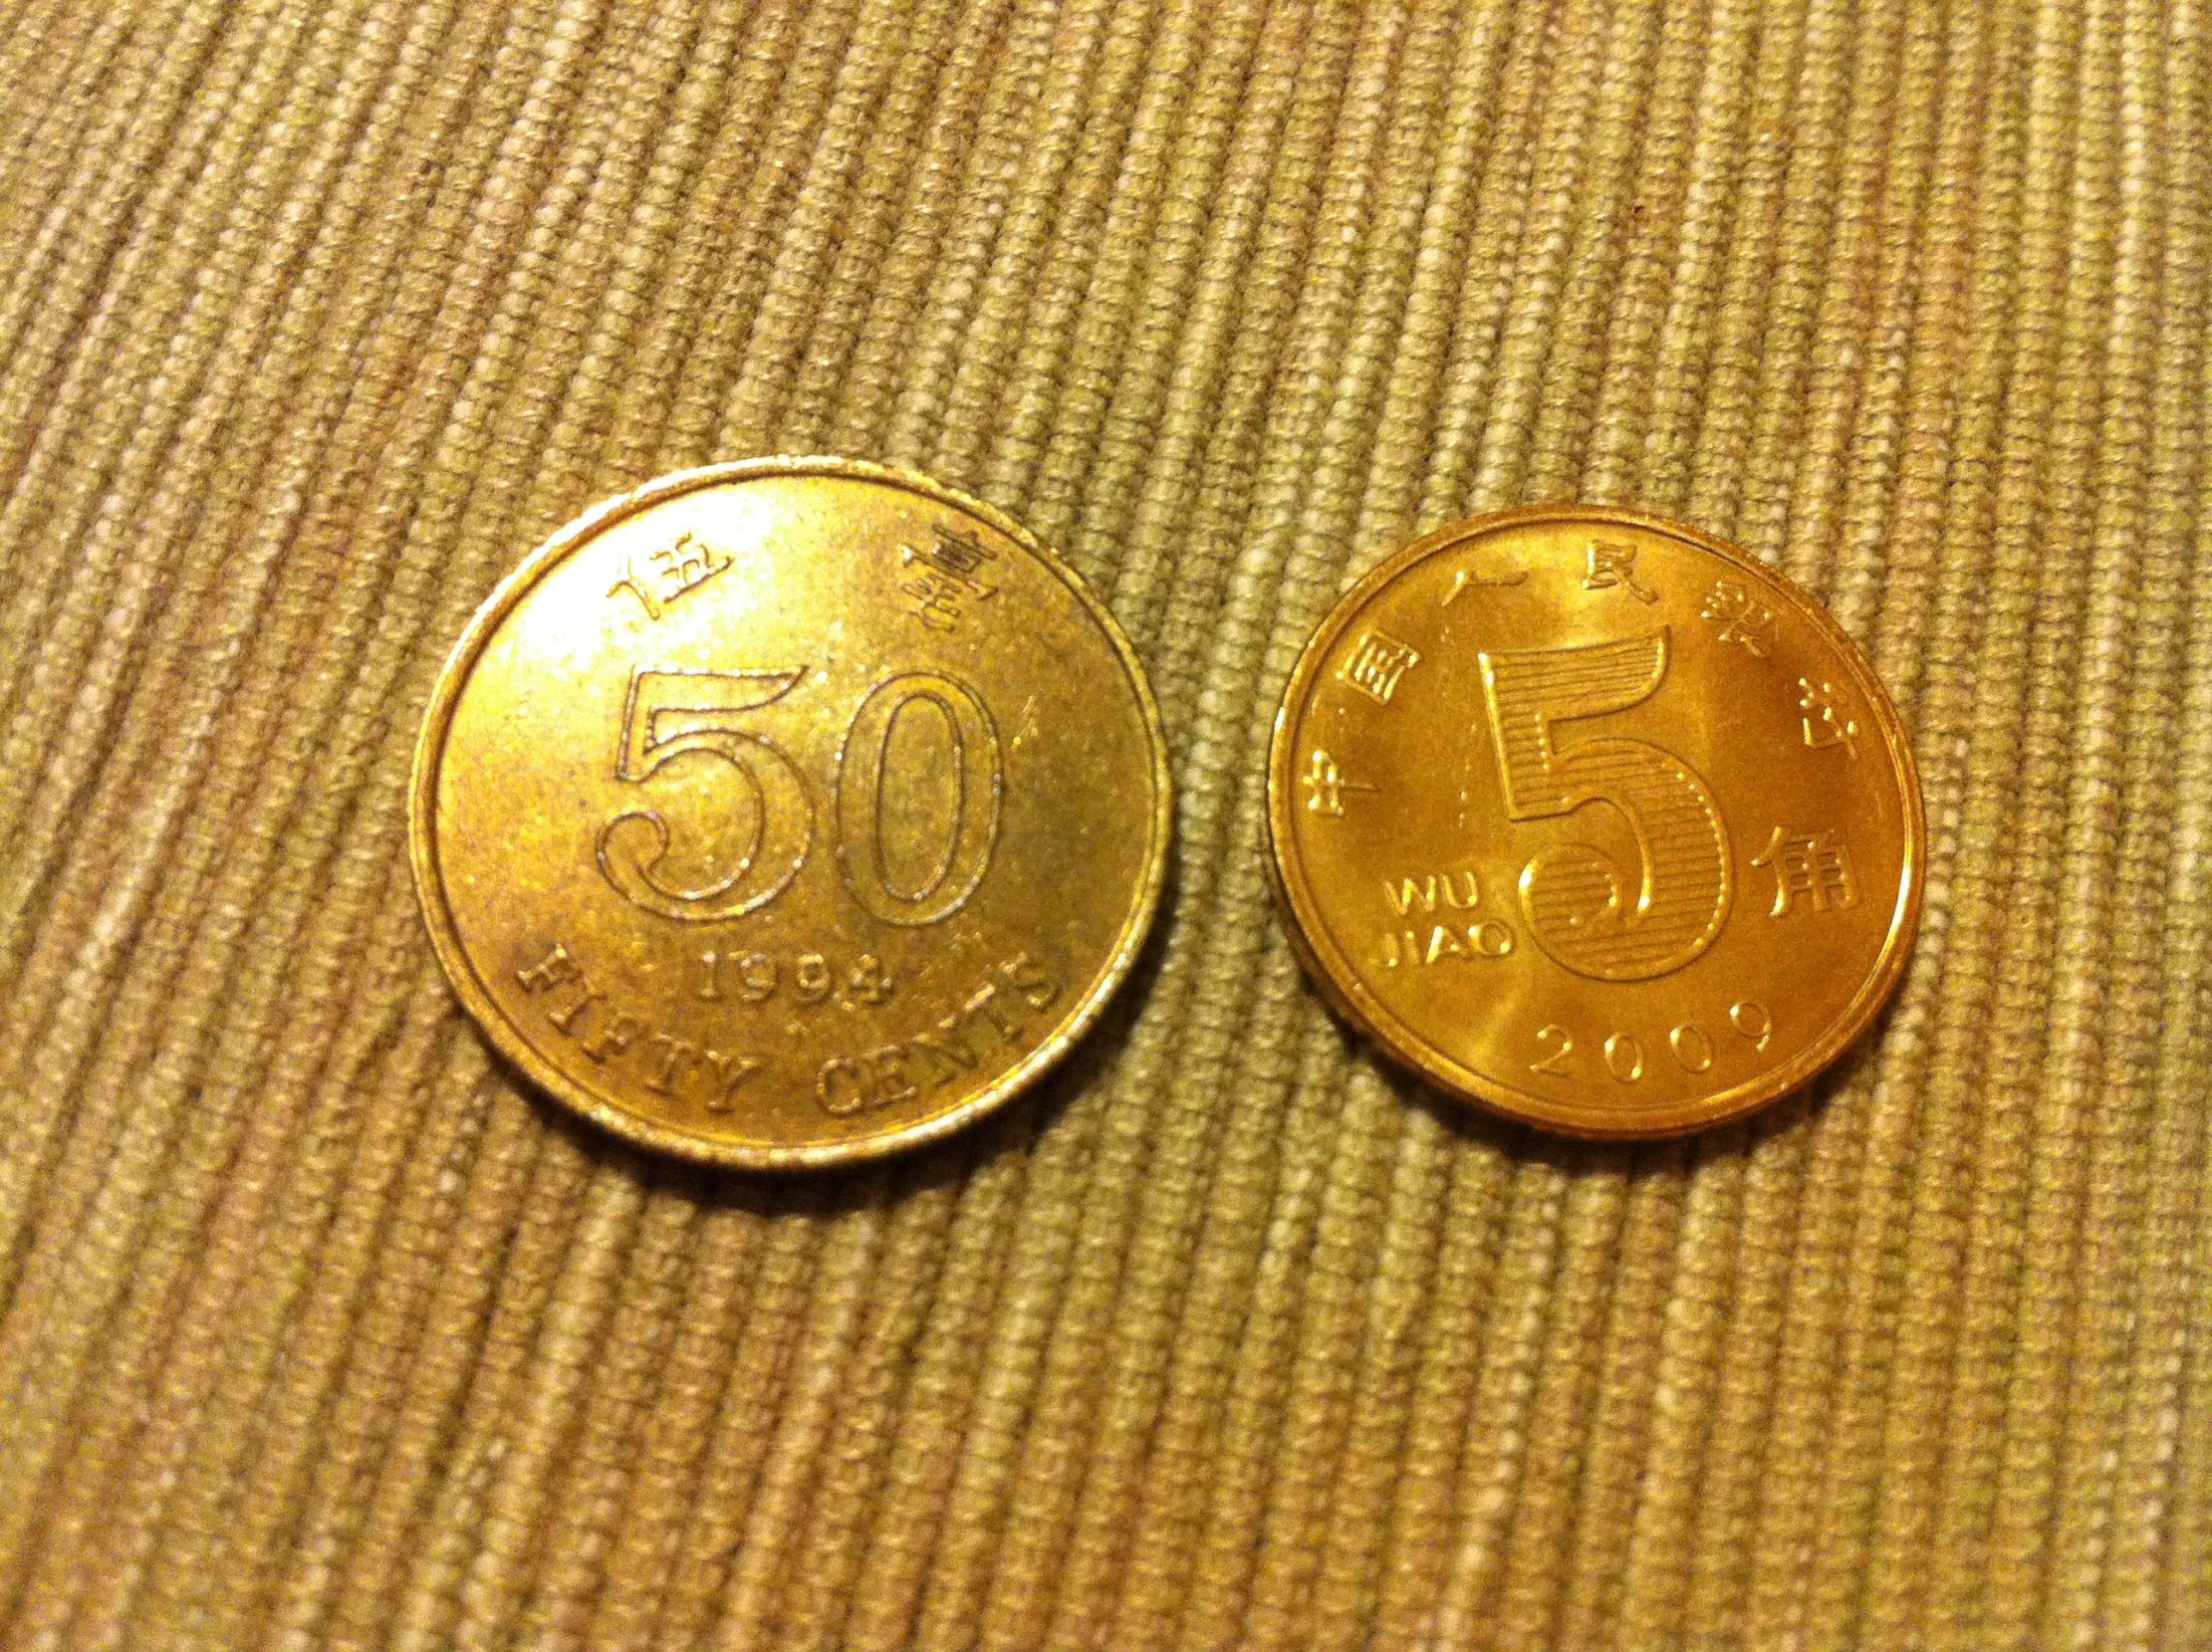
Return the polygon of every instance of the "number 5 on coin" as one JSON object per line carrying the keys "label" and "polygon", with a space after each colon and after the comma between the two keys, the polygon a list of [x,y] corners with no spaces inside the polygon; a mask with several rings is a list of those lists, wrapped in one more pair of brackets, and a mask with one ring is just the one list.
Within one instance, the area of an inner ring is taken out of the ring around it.
{"label": "number 5 on coin", "polygon": [[1668,634],[1663,628],[1638,636],[1583,646],[1480,653],[1479,661],[1510,821],[1523,824],[1572,814],[1587,804],[1603,802],[1618,811],[1633,834],[1639,865],[1627,891],[1612,857],[1578,840],[1544,850],[1525,864],[1518,885],[1533,935],[1555,960],[1581,974],[1607,981],[1646,980],[1682,966],[1708,946],[1724,922],[1731,894],[1727,837],[1706,785],[1683,760],[1661,746],[1633,738],[1591,738],[1563,748],[1555,744],[1553,725],[1627,710],[1652,696],[1669,665]]}
{"label": "number 5 on coin", "polygon": [[[1389,1055],[1449,1091],[1511,1117],[1580,1135],[1623,1138],[1668,1135],[1737,1117],[1803,1083],[1862,1031],[1901,973],[1920,907],[1926,835],[1909,743],[1870,665],[1821,605],[1764,563],[1695,529],[1612,508],[1560,504],[1455,523],[1397,551],[1352,585],[1315,630],[1285,689],[1270,752],[1268,820],[1272,877],[1298,952],[1332,1005]],[[1530,945],[1480,946],[1525,924]],[[1428,938],[1404,926],[1418,903]]]}
{"label": "number 5 on coin", "polygon": [[742,786],[744,826],[732,833],[699,831],[722,839],[727,851],[720,874],[698,887],[682,888],[656,874],[671,850],[671,828],[659,809],[624,809],[602,826],[597,846],[599,865],[612,885],[635,905],[665,917],[696,923],[733,917],[765,905],[788,887],[809,852],[813,815],[803,780],[789,758],[770,741],[739,726],[746,714],[779,700],[801,679],[803,669],[715,672],[639,668],[633,675],[623,709],[615,778],[643,786],[674,759],[696,752],[727,764]]}

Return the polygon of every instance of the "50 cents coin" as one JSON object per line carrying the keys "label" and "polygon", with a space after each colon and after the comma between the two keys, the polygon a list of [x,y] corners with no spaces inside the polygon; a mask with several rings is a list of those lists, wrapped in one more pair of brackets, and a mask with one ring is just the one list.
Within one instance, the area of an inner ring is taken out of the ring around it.
{"label": "50 cents coin", "polygon": [[1900,974],[1919,913],[1926,840],[1915,770],[1896,712],[1867,661],[1822,607],[1777,573],[1711,536],[1638,513],[1570,505],[1507,512],[1445,528],[1399,551],[1356,584],[1318,629],[1295,670],[1275,726],[1268,783],[1272,869],[1301,951],[1330,1001],[1396,1058],[1456,1094],[1507,1115],[1576,1134],[1613,1138],[1672,1134],[1736,1117],[1790,1090],[1837,1056],[1873,1016]]}
{"label": "50 cents coin", "polygon": [[1065,1053],[1127,971],[1158,900],[1168,835],[1168,778],[1157,712],[1128,640],[1071,571],[1004,515],[920,476],[855,461],[807,458],[738,462],[666,477],[602,505],[554,536],[496,590],[458,642],[434,694],[416,756],[410,824],[414,872],[435,949],[458,994],[497,1048],[554,1096],[622,1136],[696,1158],[759,1169],[816,1166],[872,1156],[940,1136],[1005,1100]]}

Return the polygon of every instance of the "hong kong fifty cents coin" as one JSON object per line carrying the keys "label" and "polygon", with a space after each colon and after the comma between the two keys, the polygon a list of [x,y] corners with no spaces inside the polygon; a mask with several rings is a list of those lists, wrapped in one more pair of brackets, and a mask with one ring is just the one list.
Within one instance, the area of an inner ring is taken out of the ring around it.
{"label": "hong kong fifty cents coin", "polygon": [[413,867],[434,948],[459,997],[500,1051],[551,1095],[626,1138],[698,1159],[764,1170],[869,1158],[941,1136],[999,1105],[1064,1056],[1129,969],[1160,892],[1169,828],[1168,773],[1156,707],[1127,638],[1071,570],[1003,514],[920,476],[853,460],[807,458],[748,461],[670,475],[603,504],[553,536],[500,585],[467,627],[437,684],[416,755],[410,816]]}
{"label": "hong kong fifty cents coin", "polygon": [[1646,1137],[1689,1131],[1739,1116],[1789,1091],[1834,1059],[1867,1024],[1898,980],[1917,921],[1927,849],[1915,769],[1896,711],[1865,657],[1817,602],[1769,567],[1700,531],[1627,511],[1564,505],[1506,512],[1444,528],[1395,553],[1348,591],[1311,639],[1292,676],[1272,737],[1268,800],[1273,875],[1298,948],[1329,1001],[1394,1058],[1454,1094],[1513,1118],[1588,1137]]}

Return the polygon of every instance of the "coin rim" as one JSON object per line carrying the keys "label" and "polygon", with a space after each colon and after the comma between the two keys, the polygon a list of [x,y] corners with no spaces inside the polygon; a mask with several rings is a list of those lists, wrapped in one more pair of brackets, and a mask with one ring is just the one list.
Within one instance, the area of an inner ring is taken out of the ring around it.
{"label": "coin rim", "polygon": [[[409,841],[417,897],[438,961],[464,1007],[497,1050],[551,1096],[628,1141],[698,1161],[748,1171],[804,1171],[871,1161],[916,1148],[951,1134],[1005,1103],[1058,1062],[1093,1026],[1131,970],[1157,912],[1165,877],[1172,821],[1171,770],[1158,708],[1140,660],[1123,629],[1074,570],[1005,512],[917,472],[875,462],[825,455],[773,455],[672,472],[595,505],[554,533],[498,583],[470,619],[441,668],[416,742],[409,791]],[[736,481],[834,475],[897,487],[975,516],[1020,545],[1068,588],[1109,640],[1134,694],[1150,748],[1153,797],[1150,842],[1132,903],[1104,969],[1075,1009],[1034,1050],[983,1089],[943,1114],[880,1134],[847,1142],[792,1146],[715,1140],[637,1116],[587,1089],[542,1056],[494,999],[457,934],[438,861],[434,825],[437,781],[454,709],[483,649],[517,603],[554,567],[619,521],[684,494]]]}
{"label": "coin rim", "polygon": [[[1497,1115],[1587,1139],[1635,1140],[1677,1136],[1737,1119],[1787,1094],[1831,1063],[1858,1037],[1893,991],[1909,956],[1925,891],[1926,826],[1916,761],[1893,700],[1865,654],[1821,602],[1780,572],[1708,532],[1655,515],[1618,508],[1568,503],[1520,507],[1450,523],[1393,552],[1339,596],[1303,648],[1279,703],[1270,742],[1267,788],[1268,873],[1297,954],[1329,1003],[1394,1060],[1452,1093]],[[1324,922],[1293,851],[1295,726],[1327,658],[1365,603],[1408,569],[1437,553],[1507,529],[1583,523],[1632,526],[1710,553],[1774,589],[1809,619],[1859,675],[1903,795],[1905,823],[1903,868],[1897,900],[1883,946],[1860,989],[1815,1041],[1782,1065],[1699,1101],[1653,1109],[1629,1120],[1520,1091],[1461,1064],[1421,1038],[1365,986]]]}

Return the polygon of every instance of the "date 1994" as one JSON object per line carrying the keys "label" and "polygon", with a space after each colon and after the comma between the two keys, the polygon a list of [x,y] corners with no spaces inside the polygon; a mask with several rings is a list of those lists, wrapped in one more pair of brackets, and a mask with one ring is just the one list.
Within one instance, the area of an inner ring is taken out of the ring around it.
{"label": "date 1994", "polygon": [[784,996],[803,1005],[823,1004],[837,995],[867,1005],[879,1005],[893,996],[897,983],[881,960],[869,953],[849,962],[834,962],[826,953],[808,952],[785,956],[763,952],[726,953],[709,950],[699,955],[693,996],[704,1002],[733,1001],[744,1004],[763,1004]]}

